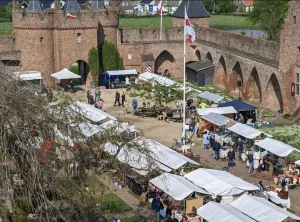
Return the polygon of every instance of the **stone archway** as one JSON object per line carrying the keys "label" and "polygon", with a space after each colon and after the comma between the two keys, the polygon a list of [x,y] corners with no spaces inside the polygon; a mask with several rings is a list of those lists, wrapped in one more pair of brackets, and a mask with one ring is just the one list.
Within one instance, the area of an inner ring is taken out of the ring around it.
{"label": "stone archway", "polygon": [[247,100],[261,103],[262,99],[262,95],[261,84],[259,76],[256,68],[254,67],[251,72],[248,80],[245,86],[245,90],[243,96]]}
{"label": "stone archway", "polygon": [[[239,90],[240,91],[240,95],[242,95],[243,89],[243,84],[244,86],[243,80],[243,76],[240,64],[239,62],[236,62],[233,68],[229,77],[228,86],[227,85],[228,92],[236,94],[239,94]],[[238,81],[240,81],[241,85],[242,86],[238,87]]]}
{"label": "stone archway", "polygon": [[82,60],[77,60],[75,63],[71,64],[70,68],[68,69],[71,71],[81,76],[80,84],[83,85],[87,84],[87,80],[88,74],[90,71],[88,64],[88,63]]}
{"label": "stone archway", "polygon": [[213,85],[218,88],[225,89],[226,89],[227,85],[227,70],[225,61],[223,56],[221,56],[217,65],[215,72],[214,80]]}
{"label": "stone archway", "polygon": [[209,51],[206,55],[206,59],[212,61],[213,63],[213,59],[212,56],[210,52]]}
{"label": "stone archway", "polygon": [[275,74],[273,73],[270,78],[268,82],[267,87],[265,93],[265,97],[264,95],[265,100],[264,104],[269,108],[275,110],[283,110],[283,101],[281,89],[279,82]]}
{"label": "stone archway", "polygon": [[156,58],[155,63],[155,67],[154,69],[155,73],[159,73],[162,74],[166,72],[166,70],[171,71],[175,68],[175,59],[172,54],[165,50],[164,51],[160,53],[158,57]]}
{"label": "stone archway", "polygon": [[201,60],[201,54],[199,50],[196,50],[195,54],[197,57],[200,62]]}

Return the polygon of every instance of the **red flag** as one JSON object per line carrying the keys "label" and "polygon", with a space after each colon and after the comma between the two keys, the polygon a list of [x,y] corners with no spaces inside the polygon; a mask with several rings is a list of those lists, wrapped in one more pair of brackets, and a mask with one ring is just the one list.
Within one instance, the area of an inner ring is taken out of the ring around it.
{"label": "red flag", "polygon": [[78,17],[71,15],[73,14],[67,13],[66,17],[69,19],[76,19]]}
{"label": "red flag", "polygon": [[185,9],[185,34],[189,36],[189,42],[192,43],[196,40],[196,35],[194,30],[191,24],[190,23],[189,19],[187,15],[187,11]]}
{"label": "red flag", "polygon": [[161,0],[158,5],[157,8],[157,12],[158,14],[162,14],[163,10],[163,5],[162,0]]}

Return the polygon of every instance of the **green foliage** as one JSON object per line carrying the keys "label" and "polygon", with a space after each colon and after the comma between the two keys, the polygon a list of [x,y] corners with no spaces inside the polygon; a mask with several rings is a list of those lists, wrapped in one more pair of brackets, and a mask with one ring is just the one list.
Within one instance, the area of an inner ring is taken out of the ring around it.
{"label": "green foliage", "polygon": [[100,71],[99,68],[99,54],[98,49],[94,48],[91,48],[88,55],[88,64],[92,75],[93,81],[97,82],[98,84]]}
{"label": "green foliage", "polygon": [[121,221],[124,222],[147,222],[147,219],[141,216],[131,216],[133,217],[122,218]]}
{"label": "green foliage", "polygon": [[6,5],[5,8],[6,18],[11,19],[12,17],[12,4],[10,3]]}
{"label": "green foliage", "polygon": [[118,51],[117,47],[113,44],[105,40],[103,45],[102,46],[102,52],[101,59],[103,67],[101,67],[103,72],[110,70],[122,70],[123,68],[123,60]]}
{"label": "green foliage", "polygon": [[99,199],[101,207],[101,209],[104,214],[119,213],[123,212],[130,211],[133,209],[115,194],[111,193],[111,194],[102,195]]}
{"label": "green foliage", "polygon": [[243,31],[242,30],[241,35],[246,35],[246,33],[247,32]]}
{"label": "green foliage", "polygon": [[289,2],[289,0],[285,0],[271,1],[273,2],[267,1],[255,0],[254,3],[254,8],[250,14],[250,19],[253,23],[254,24],[258,24],[262,30],[263,30],[267,33],[270,40],[279,41],[281,25],[283,24],[286,13],[288,8]]}
{"label": "green foliage", "polygon": [[69,71],[70,71],[76,74],[79,74],[79,67],[77,66],[70,66]]}
{"label": "green foliage", "polygon": [[292,115],[291,117],[291,114],[287,113],[283,115],[283,118],[287,119],[291,119]]}
{"label": "green foliage", "polygon": [[217,1],[216,6],[216,13],[228,13],[235,12],[237,9],[236,5],[230,0],[219,0],[221,1]]}
{"label": "green foliage", "polygon": [[27,220],[26,216],[27,216],[20,208],[16,207],[13,214],[12,219],[13,217],[13,221],[24,222],[28,221]]}
{"label": "green foliage", "polygon": [[202,0],[203,5],[204,5],[207,10],[207,11],[212,12],[214,9],[214,1],[212,0]]}

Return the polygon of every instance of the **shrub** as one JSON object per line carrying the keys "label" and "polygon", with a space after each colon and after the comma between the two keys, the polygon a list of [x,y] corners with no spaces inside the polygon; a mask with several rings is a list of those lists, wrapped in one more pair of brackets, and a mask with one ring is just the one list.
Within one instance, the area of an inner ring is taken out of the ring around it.
{"label": "shrub", "polygon": [[91,48],[88,55],[88,63],[91,73],[93,80],[94,81],[98,83],[99,77],[99,53],[97,48]]}

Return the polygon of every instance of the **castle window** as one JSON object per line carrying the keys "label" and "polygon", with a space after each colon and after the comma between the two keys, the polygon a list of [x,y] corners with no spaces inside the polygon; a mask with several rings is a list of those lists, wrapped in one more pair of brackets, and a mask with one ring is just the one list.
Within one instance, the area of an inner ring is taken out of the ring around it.
{"label": "castle window", "polygon": [[43,43],[44,42],[44,38],[42,37],[40,37],[40,43]]}
{"label": "castle window", "polygon": [[295,83],[296,89],[296,95],[300,95],[300,73],[296,73],[296,85]]}
{"label": "castle window", "polygon": [[131,60],[132,59],[132,55],[130,54],[128,54],[128,60]]}
{"label": "castle window", "polygon": [[296,23],[296,16],[293,16],[294,22],[295,25]]}
{"label": "castle window", "polygon": [[77,43],[81,43],[82,38],[81,37],[81,33],[77,33]]}

